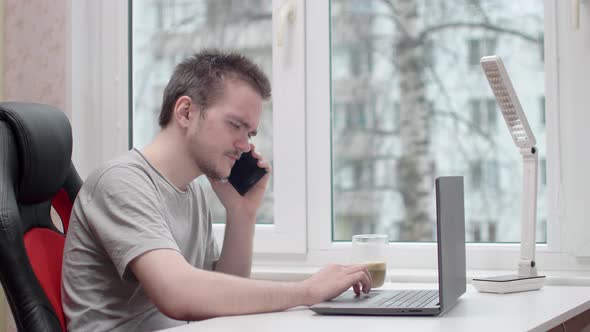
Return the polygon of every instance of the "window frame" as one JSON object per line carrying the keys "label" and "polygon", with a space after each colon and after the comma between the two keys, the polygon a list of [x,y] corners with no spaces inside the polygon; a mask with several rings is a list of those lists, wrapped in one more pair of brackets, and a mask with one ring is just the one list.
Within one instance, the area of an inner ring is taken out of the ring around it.
{"label": "window frame", "polygon": [[[273,61],[294,61],[299,67],[285,68],[286,82],[275,79],[273,91],[276,99],[297,92],[297,97],[275,107],[281,106],[282,120],[275,117],[275,133],[279,133],[275,147],[275,190],[277,196],[286,195],[282,203],[275,206],[275,211],[294,211],[293,216],[286,213],[276,214],[274,218],[287,221],[273,225],[256,225],[255,265],[316,266],[334,262],[348,263],[350,242],[332,242],[330,147],[330,113],[321,110],[330,110],[330,50],[329,1],[297,0],[296,21],[292,31],[301,35],[291,40],[292,34],[286,34],[287,47],[273,55]],[[582,257],[590,257],[590,246],[585,239],[590,238],[590,226],[585,222],[586,204],[580,197],[585,197],[590,180],[586,170],[590,168],[590,158],[581,152],[583,137],[590,136],[583,127],[590,119],[581,106],[590,104],[590,96],[583,91],[590,69],[585,64],[590,54],[583,41],[590,33],[590,14],[582,10],[580,31],[572,33],[571,10],[567,1],[545,0],[545,60],[548,205],[547,243],[537,245],[537,261],[540,270],[588,270],[590,262]],[[129,96],[126,84],[128,80],[128,10],[126,1],[106,0],[98,2],[69,0],[70,20],[68,24],[71,43],[67,52],[71,65],[68,69],[67,106],[71,114],[74,134],[74,161],[83,178],[98,164],[128,151],[128,118]],[[496,244],[468,243],[467,248],[467,267],[471,270],[515,270],[520,254],[518,244]],[[436,269],[435,243],[391,243],[390,248],[390,266],[409,269]],[[215,225],[216,238],[222,242],[224,225]],[[273,0],[273,14],[282,1]],[[277,24],[273,17],[273,42]]]}
{"label": "window frame", "polygon": [[66,7],[69,12],[66,32],[69,36],[66,54],[69,66],[66,75],[66,108],[71,116],[73,139],[73,161],[81,177],[85,179],[96,166],[105,161],[114,158],[128,150],[128,137],[129,119],[128,112],[120,112],[121,109],[128,109],[129,102],[128,83],[127,48],[129,41],[127,31],[127,5],[125,1],[83,1],[69,0]]}

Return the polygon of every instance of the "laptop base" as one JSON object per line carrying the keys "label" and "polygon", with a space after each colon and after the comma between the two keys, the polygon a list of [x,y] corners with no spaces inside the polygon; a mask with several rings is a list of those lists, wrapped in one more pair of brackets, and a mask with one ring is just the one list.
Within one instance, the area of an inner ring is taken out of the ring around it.
{"label": "laptop base", "polygon": [[311,307],[310,309],[318,314],[327,315],[354,316],[437,316],[441,313],[440,309],[416,310],[416,309],[393,311],[395,310],[387,310],[379,309],[381,310],[371,309],[361,309],[355,308],[354,310],[340,309],[335,308],[331,309],[323,308],[317,308]]}
{"label": "laptop base", "polygon": [[319,314],[336,315],[359,315],[382,316],[433,316],[441,314],[437,290],[427,290],[423,289],[415,290],[407,289],[409,290],[376,290],[372,291],[368,294],[355,295],[352,291],[347,291],[330,301],[309,307],[311,310]]}

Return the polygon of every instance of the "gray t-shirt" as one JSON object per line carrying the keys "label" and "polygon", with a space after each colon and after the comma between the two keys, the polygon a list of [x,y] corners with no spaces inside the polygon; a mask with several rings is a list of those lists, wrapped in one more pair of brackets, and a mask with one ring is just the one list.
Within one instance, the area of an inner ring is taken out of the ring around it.
{"label": "gray t-shirt", "polygon": [[131,150],[127,154],[104,165],[90,175],[81,188],[73,207],[65,245],[62,272],[62,300],[68,331],[147,331],[184,324],[186,322],[174,320],[159,312],[129,268],[128,263],[145,252],[156,249],[166,248],[179,251],[190,264],[198,268],[211,270],[220,253],[212,232],[211,217],[204,193],[197,181],[193,181],[186,191],[181,191],[164,178],[137,150]]}

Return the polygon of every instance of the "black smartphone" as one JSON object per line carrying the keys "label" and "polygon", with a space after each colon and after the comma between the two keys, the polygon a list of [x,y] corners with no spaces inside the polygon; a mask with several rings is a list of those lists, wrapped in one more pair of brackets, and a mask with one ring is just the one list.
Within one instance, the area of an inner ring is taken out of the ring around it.
{"label": "black smartphone", "polygon": [[261,168],[257,165],[258,161],[257,159],[253,157],[251,151],[242,154],[239,160],[237,160],[232,168],[228,180],[233,186],[239,194],[243,196],[267,173],[266,169]]}

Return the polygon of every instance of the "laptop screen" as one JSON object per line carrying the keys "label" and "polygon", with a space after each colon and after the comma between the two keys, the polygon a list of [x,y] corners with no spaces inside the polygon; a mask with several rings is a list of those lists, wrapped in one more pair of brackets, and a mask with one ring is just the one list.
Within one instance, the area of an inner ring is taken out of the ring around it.
{"label": "laptop screen", "polygon": [[436,179],[436,199],[438,258],[439,297],[442,301],[441,306],[441,311],[443,313],[455,304],[460,296],[465,293],[466,287],[465,231],[463,177],[459,176],[452,176],[450,177],[440,177]]}

